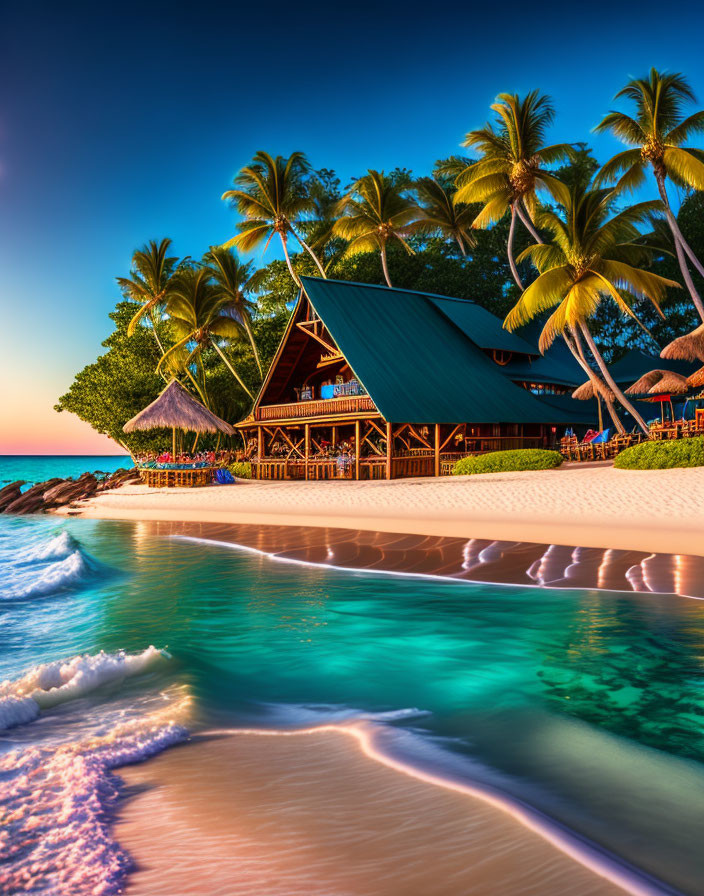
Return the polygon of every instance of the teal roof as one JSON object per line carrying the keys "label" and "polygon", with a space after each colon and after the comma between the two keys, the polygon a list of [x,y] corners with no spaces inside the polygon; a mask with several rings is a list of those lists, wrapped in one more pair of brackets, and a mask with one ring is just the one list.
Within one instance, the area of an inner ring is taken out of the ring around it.
{"label": "teal roof", "polygon": [[539,355],[537,346],[528,342],[518,335],[503,328],[501,320],[485,308],[471,301],[425,294],[431,302],[478,346],[483,349],[492,349],[531,355]]}
{"label": "teal roof", "polygon": [[687,376],[694,372],[697,365],[686,361],[666,360],[657,356],[649,355],[637,349],[630,349],[622,358],[610,365],[609,369],[616,383],[623,386],[630,386],[646,373],[655,369],[668,370]]}
{"label": "teal roof", "polygon": [[405,423],[574,423],[582,418],[584,411],[576,401],[574,410],[565,410],[546,403],[512,382],[452,318],[446,311],[447,303],[427,294],[372,285],[303,277],[303,287],[310,301],[348,362],[386,420]]}

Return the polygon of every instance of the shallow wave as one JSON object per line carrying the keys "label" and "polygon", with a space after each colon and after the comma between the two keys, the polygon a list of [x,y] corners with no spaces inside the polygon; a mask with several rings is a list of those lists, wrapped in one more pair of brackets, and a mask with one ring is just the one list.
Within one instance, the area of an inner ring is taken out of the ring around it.
{"label": "shallow wave", "polygon": [[56,534],[50,539],[31,546],[18,553],[17,559],[21,562],[56,560],[66,558],[80,548],[79,543],[66,530]]}
{"label": "shallow wave", "polygon": [[41,711],[83,696],[105,685],[145,672],[167,654],[153,646],[137,654],[129,654],[123,651],[112,653],[101,652],[95,655],[80,655],[69,659],[36,666],[18,680],[0,682],[0,730],[29,722],[38,717]]}

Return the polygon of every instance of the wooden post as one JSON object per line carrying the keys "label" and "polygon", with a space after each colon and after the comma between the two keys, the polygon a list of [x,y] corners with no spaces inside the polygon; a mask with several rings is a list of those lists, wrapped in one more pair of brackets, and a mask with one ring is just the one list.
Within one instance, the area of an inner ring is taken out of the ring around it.
{"label": "wooden post", "polygon": [[333,449],[337,446],[337,426],[332,424],[331,433],[332,431],[331,440],[331,445]]}
{"label": "wooden post", "polygon": [[359,481],[360,475],[360,440],[361,438],[360,421],[356,419],[355,424],[355,479]]}
{"label": "wooden post", "polygon": [[260,461],[263,459],[263,449],[262,430],[261,426],[257,426],[257,454]]}
{"label": "wooden post", "polygon": [[305,427],[305,480],[307,481],[309,477],[309,466],[310,444],[310,424],[306,422]]}
{"label": "wooden post", "polygon": [[392,446],[393,440],[392,423],[387,422],[386,427],[387,452],[386,455],[386,479],[389,480],[392,478]]}
{"label": "wooden post", "polygon": [[436,423],[435,426],[434,458],[434,476],[439,478],[440,472],[440,424]]}

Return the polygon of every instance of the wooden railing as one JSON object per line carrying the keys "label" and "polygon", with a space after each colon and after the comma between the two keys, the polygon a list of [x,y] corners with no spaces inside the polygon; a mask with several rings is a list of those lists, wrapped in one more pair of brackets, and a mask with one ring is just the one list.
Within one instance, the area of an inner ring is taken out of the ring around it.
{"label": "wooden railing", "polygon": [[259,406],[254,417],[258,421],[263,421],[322,416],[331,416],[355,413],[366,411],[377,411],[371,398],[367,395],[361,396],[348,396],[329,399],[294,402],[283,404]]}

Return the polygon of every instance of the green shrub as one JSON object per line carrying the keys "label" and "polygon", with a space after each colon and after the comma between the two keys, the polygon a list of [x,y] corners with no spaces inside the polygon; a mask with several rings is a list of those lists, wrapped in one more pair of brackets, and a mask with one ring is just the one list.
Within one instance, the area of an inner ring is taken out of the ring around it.
{"label": "green shrub", "polygon": [[704,466],[704,437],[695,437],[678,440],[649,441],[630,447],[615,457],[614,466],[621,469],[657,469]]}
{"label": "green shrub", "polygon": [[246,479],[252,479],[252,470],[250,462],[232,462],[228,467],[229,471],[235,478]]}
{"label": "green shrub", "polygon": [[492,452],[485,454],[461,459],[455,464],[453,475],[468,475],[497,472],[552,469],[560,466],[563,460],[559,452],[541,449],[518,449]]}

